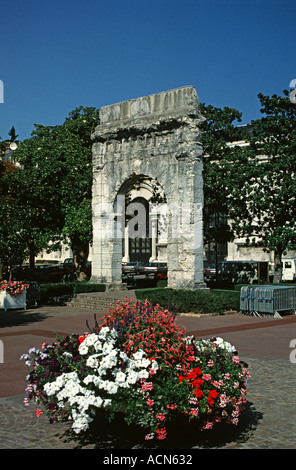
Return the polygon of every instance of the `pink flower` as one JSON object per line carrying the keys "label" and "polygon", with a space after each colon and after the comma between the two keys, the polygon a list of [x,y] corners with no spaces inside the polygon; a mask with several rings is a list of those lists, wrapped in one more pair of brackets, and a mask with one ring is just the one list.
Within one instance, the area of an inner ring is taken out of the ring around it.
{"label": "pink flower", "polygon": [[149,433],[151,434],[147,434],[145,437],[145,440],[150,440],[154,438],[154,434],[153,433]]}
{"label": "pink flower", "polygon": [[210,381],[211,379],[211,374],[203,374],[202,378],[207,381]]}
{"label": "pink flower", "polygon": [[207,422],[205,426],[204,425],[203,429],[212,429],[213,427],[213,423],[211,422]]}
{"label": "pink flower", "polygon": [[43,413],[42,410],[37,408],[36,411],[36,415],[39,419],[40,415],[41,417]]}
{"label": "pink flower", "polygon": [[177,408],[177,404],[175,403],[173,404],[171,404],[167,405],[168,410],[169,409],[173,409],[172,410],[176,408]]}
{"label": "pink flower", "polygon": [[153,406],[154,402],[153,400],[149,399],[148,399],[146,403],[147,403],[148,406]]}
{"label": "pink flower", "polygon": [[151,391],[153,388],[153,383],[151,382],[146,382],[142,383],[142,386],[141,386],[144,391]]}
{"label": "pink flower", "polygon": [[211,360],[209,360],[207,364],[208,367],[213,367],[214,366],[214,362]]}
{"label": "pink flower", "polygon": [[225,396],[227,395],[222,394],[221,396],[220,394],[220,407],[223,408],[226,406],[229,401],[229,397]]}
{"label": "pink flower", "polygon": [[198,416],[198,412],[199,412],[198,408],[191,409],[191,412],[190,412],[192,416]]}
{"label": "pink flower", "polygon": [[232,359],[233,362],[237,364],[241,361],[240,360],[238,356],[233,356]]}
{"label": "pink flower", "polygon": [[198,403],[198,399],[195,397],[190,397],[189,402],[190,404],[195,405]]}
{"label": "pink flower", "polygon": [[160,420],[160,421],[164,421],[165,419],[165,413],[157,413],[156,416],[156,418]]}
{"label": "pink flower", "polygon": [[24,398],[24,404],[25,406],[29,406],[29,403],[27,398]]}
{"label": "pink flower", "polygon": [[157,438],[160,440],[162,440],[166,438],[166,429],[164,428],[160,428],[162,429],[158,429],[156,430],[157,436]]}

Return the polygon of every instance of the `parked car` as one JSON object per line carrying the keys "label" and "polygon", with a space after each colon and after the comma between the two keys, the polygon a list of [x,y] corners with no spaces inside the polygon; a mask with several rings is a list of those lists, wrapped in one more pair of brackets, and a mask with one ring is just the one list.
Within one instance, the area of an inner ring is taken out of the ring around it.
{"label": "parked car", "polygon": [[22,272],[22,280],[29,281],[35,281],[40,283],[53,282],[60,282],[62,275],[60,267],[58,265],[42,264],[36,264],[33,269],[28,266],[24,266]]}
{"label": "parked car", "polygon": [[282,281],[294,281],[295,283],[296,277],[296,259],[290,258],[288,259],[282,259]]}
{"label": "parked car", "polygon": [[63,272],[62,280],[65,282],[70,282],[76,280],[76,271],[75,267],[74,260],[73,258],[66,258],[62,264],[62,268]]}
{"label": "parked car", "polygon": [[204,271],[204,275],[206,279],[211,279],[216,277],[216,269],[214,265],[209,265],[211,266],[206,267]]}
{"label": "parked car", "polygon": [[134,262],[129,262],[122,266],[122,274],[125,275],[143,274],[144,272],[145,263],[136,261]]}
{"label": "parked car", "polygon": [[144,268],[144,272],[147,278],[151,276],[156,277],[160,275],[162,276],[166,276],[167,274],[167,264],[163,262],[152,262],[148,263]]}
{"label": "parked car", "polygon": [[[71,282],[71,281],[76,280],[77,276],[75,264],[73,258],[66,258],[63,263],[63,265],[64,275],[63,280]],[[91,261],[87,260],[86,263],[86,273],[89,278],[91,277],[91,269],[92,265]]]}

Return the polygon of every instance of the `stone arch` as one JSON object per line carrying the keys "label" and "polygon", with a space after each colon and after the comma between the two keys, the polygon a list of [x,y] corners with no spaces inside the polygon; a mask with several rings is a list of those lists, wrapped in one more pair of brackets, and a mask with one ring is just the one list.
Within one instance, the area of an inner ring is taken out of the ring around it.
{"label": "stone arch", "polygon": [[[116,203],[113,209],[115,213],[121,212],[121,224],[125,223],[125,230],[123,238],[123,262],[136,261],[146,262],[159,260],[166,261],[163,252],[166,245],[166,240],[162,235],[165,214],[163,208],[166,201],[165,191],[157,181],[148,175],[140,174],[133,174],[121,184],[117,194],[119,198],[120,209],[116,208]],[[123,195],[125,198],[125,217],[122,217],[123,207]],[[158,207],[158,212],[154,209]]]}
{"label": "stone arch", "polygon": [[122,237],[118,236],[120,232],[120,211],[114,212],[114,201],[129,183],[142,176],[156,180],[165,193],[168,212],[168,287],[191,289],[205,287],[203,280],[202,206],[203,202],[202,171],[202,152],[198,125],[203,119],[199,111],[197,94],[193,86],[177,89],[101,108],[100,115],[100,123],[93,135],[93,247],[92,280],[107,284],[110,289],[122,288],[121,277]]}

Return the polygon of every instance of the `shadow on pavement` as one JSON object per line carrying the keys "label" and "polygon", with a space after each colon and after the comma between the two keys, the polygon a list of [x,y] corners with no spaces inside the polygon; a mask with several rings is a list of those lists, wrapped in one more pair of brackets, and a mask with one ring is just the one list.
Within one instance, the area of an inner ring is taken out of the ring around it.
{"label": "shadow on pavement", "polygon": [[42,321],[47,318],[49,318],[49,315],[37,311],[27,310],[9,310],[7,311],[1,311],[0,318],[0,328],[9,327],[19,326],[24,325],[28,325],[32,323]]}
{"label": "shadow on pavement", "polygon": [[212,430],[204,431],[198,430],[197,423],[185,421],[181,419],[167,426],[167,439],[160,441],[156,439],[148,441],[145,441],[144,437],[146,433],[140,426],[128,426],[124,420],[123,415],[118,415],[111,423],[99,415],[84,435],[76,435],[71,429],[67,430],[61,438],[65,441],[76,441],[76,448],[82,448],[86,446],[92,446],[96,449],[189,449],[197,448],[204,449],[224,448],[228,443],[234,448],[241,443],[245,442],[250,438],[257,427],[263,415],[254,408],[252,403],[247,402],[246,407],[237,425],[231,425],[224,423],[216,424]]}

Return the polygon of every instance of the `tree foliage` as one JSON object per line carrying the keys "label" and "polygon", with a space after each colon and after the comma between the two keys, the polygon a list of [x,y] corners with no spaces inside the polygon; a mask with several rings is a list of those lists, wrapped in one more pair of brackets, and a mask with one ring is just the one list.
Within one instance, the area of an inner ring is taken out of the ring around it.
{"label": "tree foliage", "polygon": [[284,91],[282,96],[275,95],[271,96],[260,94],[258,95],[261,105],[262,118],[251,122],[251,133],[248,139],[249,146],[244,151],[246,156],[243,171],[233,171],[233,190],[229,196],[231,203],[231,214],[234,220],[234,228],[238,234],[246,236],[265,249],[274,252],[275,266],[275,281],[281,281],[281,257],[289,250],[296,249],[296,176],[295,172],[296,146],[296,106],[289,99],[288,92]]}
{"label": "tree foliage", "polygon": [[[247,127],[236,127],[233,122],[241,120],[241,113],[230,108],[221,109],[203,105],[202,111],[207,120],[203,126],[202,140],[205,154],[204,165],[204,188],[205,204],[204,219],[206,234],[206,241],[230,240],[232,235],[238,237],[246,237],[247,244],[253,244],[274,253],[275,267],[275,281],[281,281],[281,257],[289,250],[296,249],[296,177],[295,173],[296,139],[296,105],[290,101],[288,91],[284,91],[283,96],[258,94],[263,117],[254,121]],[[227,214],[230,222],[230,227],[210,223],[217,213]],[[239,141],[244,141],[245,145],[235,145]]]}
{"label": "tree foliage", "polygon": [[231,178],[232,172],[233,149],[228,146],[229,142],[241,139],[244,135],[244,129],[236,126],[235,123],[241,122],[241,114],[239,111],[229,107],[219,108],[209,105],[201,104],[201,112],[205,119],[201,127],[202,134],[201,137],[203,147],[204,155],[203,177],[204,183],[204,212],[203,216],[204,226],[204,239],[205,243],[212,243],[215,245],[216,257],[216,273],[218,260],[217,253],[217,244],[229,242],[234,236],[227,219],[229,212],[229,201],[228,197],[232,182]]}
{"label": "tree foliage", "polygon": [[[85,248],[92,241],[92,227],[90,206],[92,182],[92,166],[91,135],[99,119],[99,111],[94,108],[79,107],[73,110],[66,118],[63,124],[58,126],[50,126],[36,125],[31,137],[20,144],[14,154],[14,158],[20,165],[11,182],[10,190],[20,206],[24,219],[24,223],[31,235],[31,253],[35,255],[43,248],[49,248],[49,242],[57,242],[64,239],[70,243],[76,261],[81,260],[81,251],[87,258],[88,252]],[[83,268],[83,262],[77,264],[78,274]],[[51,243],[50,247],[54,250],[55,244]]]}

